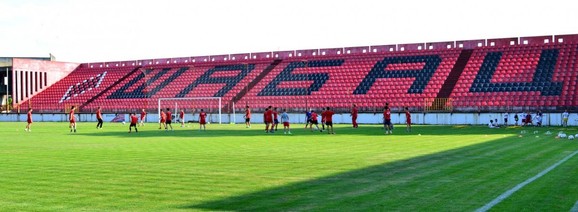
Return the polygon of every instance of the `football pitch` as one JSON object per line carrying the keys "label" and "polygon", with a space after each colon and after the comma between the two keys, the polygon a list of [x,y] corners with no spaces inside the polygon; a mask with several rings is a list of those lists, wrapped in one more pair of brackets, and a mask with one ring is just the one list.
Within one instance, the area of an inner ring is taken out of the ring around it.
{"label": "football pitch", "polygon": [[[384,135],[380,125],[362,125],[356,130],[347,125],[336,125],[336,135],[306,131],[303,124],[292,124],[292,135],[284,135],[281,130],[273,134],[264,134],[264,124],[254,124],[250,130],[241,125],[207,125],[208,131],[200,132],[196,123],[186,129],[175,126],[175,132],[166,132],[153,123],[139,129],[139,133],[128,133],[128,125],[105,123],[103,130],[94,129],[95,123],[79,123],[77,134],[69,133],[67,123],[34,123],[30,133],[24,131],[25,123],[0,123],[0,211],[145,211],[158,210],[257,211],[473,211],[484,206],[502,194],[566,158],[563,163],[513,193],[490,209],[498,211],[570,211],[578,200],[578,156],[566,157],[578,150],[578,140],[556,139],[555,134],[562,130],[571,134],[578,133],[577,128],[521,128],[517,127],[490,129],[480,126],[414,126],[413,132],[405,133],[405,126],[397,125],[393,135]],[[553,135],[544,135],[547,130],[552,131]],[[521,130],[528,130],[527,134],[520,135]]]}

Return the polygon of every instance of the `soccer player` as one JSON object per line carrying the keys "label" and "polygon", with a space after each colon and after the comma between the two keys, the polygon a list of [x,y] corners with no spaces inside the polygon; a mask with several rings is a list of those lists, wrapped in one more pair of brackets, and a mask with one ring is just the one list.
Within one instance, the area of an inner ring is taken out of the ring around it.
{"label": "soccer player", "polygon": [[385,105],[383,114],[384,124],[385,134],[392,134],[391,123],[391,112],[388,106],[386,106]]}
{"label": "soccer player", "polygon": [[310,130],[313,131],[312,126],[314,125],[316,126],[316,130],[319,130],[321,132],[323,131],[319,129],[318,124],[318,115],[315,111],[311,111],[311,121]]}
{"label": "soccer player", "polygon": [[131,133],[132,129],[133,126],[135,128],[135,132],[138,133],[137,125],[138,123],[138,118],[135,113],[130,113],[130,121],[129,132],[127,133]]}
{"label": "soccer player", "polygon": [[353,104],[353,106],[351,110],[351,114],[350,115],[352,119],[352,122],[353,128],[358,128],[357,120],[358,112],[358,107],[357,109],[356,104]]}
{"label": "soccer player", "polygon": [[277,131],[279,121],[278,118],[278,114],[277,107],[276,107],[274,108],[273,109],[273,113],[272,111],[274,118],[274,124],[273,122],[275,129],[274,131]]}
{"label": "soccer player", "polygon": [[162,129],[163,126],[166,130],[166,113],[162,110],[161,109],[160,120],[159,125],[159,129]]}
{"label": "soccer player", "polygon": [[251,128],[251,122],[250,124],[251,114],[250,108],[247,104],[245,111],[245,116],[244,114],[245,120],[246,128]]}
{"label": "soccer player", "polygon": [[[268,132],[274,133],[273,128],[273,115],[272,106],[270,106],[265,110],[264,115],[264,121],[266,125],[266,133],[270,133]],[[269,128],[270,127],[272,128]]]}
{"label": "soccer player", "polygon": [[287,113],[287,110],[285,109],[283,109],[283,113],[281,115],[281,120],[283,123],[284,130],[284,134],[291,134],[290,129],[289,117]]}
{"label": "soccer player", "polygon": [[322,107],[321,117],[322,131],[325,130],[326,115],[326,111],[324,107]]}
{"label": "soccer player", "polygon": [[489,128],[498,128],[500,127],[496,125],[498,124],[495,124],[493,120],[490,120],[490,123],[488,125]]}
{"label": "soccer player", "polygon": [[504,121],[504,126],[507,127],[508,125],[508,121],[509,113],[507,112],[506,111],[503,115]]}
{"label": "soccer player", "polygon": [[532,122],[532,117],[530,112],[528,111],[525,116],[525,121],[524,126],[528,125],[529,123],[531,126]]}
{"label": "soccer player", "polygon": [[168,131],[168,127],[170,126],[171,131],[175,131],[174,130],[172,126],[172,111],[171,113],[170,108],[166,108],[166,118],[165,131]]}
{"label": "soccer player", "polygon": [[96,117],[98,121],[97,125],[96,126],[97,129],[102,129],[103,120],[102,117],[101,109],[100,105],[97,109],[96,113]]}
{"label": "soccer player", "polygon": [[517,113],[516,112],[514,116],[515,126],[518,126],[519,117]]}
{"label": "soccer player", "polygon": [[326,122],[328,133],[329,134],[335,134],[334,127],[333,129],[332,117],[334,114],[334,112],[329,108],[331,107],[327,107],[325,112],[326,116]]}
{"label": "soccer player", "polygon": [[144,126],[144,121],[147,115],[147,114],[144,108],[141,110],[140,119],[140,125],[143,126]]}
{"label": "soccer player", "polygon": [[72,106],[70,111],[69,114],[69,125],[70,131],[72,134],[73,130],[75,134],[76,132],[76,121],[74,113],[74,111],[76,107],[74,106]]}
{"label": "soccer player", "polygon": [[404,112],[405,112],[406,120],[406,132],[411,132],[411,115],[409,110],[408,107],[405,107]]}
{"label": "soccer player", "polygon": [[541,127],[542,125],[542,116],[541,112],[539,112],[535,115],[534,119],[536,120],[536,125],[534,126]]}
{"label": "soccer player", "polygon": [[199,131],[200,131],[202,127],[206,132],[206,118],[207,114],[205,113],[203,109],[201,109],[199,115],[199,122],[200,126],[199,127]]}
{"label": "soccer player", "polygon": [[567,110],[565,110],[563,114],[562,112],[562,125],[563,127],[567,127],[568,122],[569,114]]}
{"label": "soccer player", "polygon": [[185,115],[184,109],[181,109],[180,114],[179,112],[179,117],[181,125],[180,127],[182,127],[180,128],[184,127],[185,121],[184,117]]}
{"label": "soccer player", "polygon": [[[392,130],[394,129],[394,125],[392,123],[390,126],[391,131]],[[389,108],[389,102],[387,102],[386,101],[385,106]]]}
{"label": "soccer player", "polygon": [[307,119],[305,129],[311,124],[311,110],[310,110],[306,112],[306,121]]}
{"label": "soccer player", "polygon": [[27,127],[26,125],[25,131],[30,132],[31,132],[31,131],[30,127],[33,121],[32,120],[32,113],[33,109],[31,108],[29,108],[27,115]]}

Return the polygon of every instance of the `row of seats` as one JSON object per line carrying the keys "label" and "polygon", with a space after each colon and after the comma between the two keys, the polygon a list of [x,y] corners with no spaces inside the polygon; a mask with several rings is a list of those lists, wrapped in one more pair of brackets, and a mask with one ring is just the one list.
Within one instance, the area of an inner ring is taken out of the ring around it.
{"label": "row of seats", "polygon": [[[258,108],[274,105],[299,108],[310,107],[349,107],[353,102],[362,108],[382,107],[385,102],[395,105],[422,108],[429,106],[439,94],[462,53],[462,49],[445,49],[401,52],[381,52],[368,54],[304,57],[286,59],[275,65],[272,59],[262,60],[249,64],[239,64],[233,61],[205,63],[201,65],[161,64],[139,67],[105,67],[91,68],[87,65],[81,65],[69,75],[25,103],[41,110],[61,110],[70,105],[83,105],[84,111],[94,111],[98,106],[110,111],[140,108],[156,110],[159,98],[222,97],[222,108],[248,104]],[[458,75],[457,82],[451,91],[448,102],[454,109],[493,106],[530,106],[577,107],[576,99],[577,51],[577,44],[547,44],[541,45],[524,45],[501,47],[486,47],[474,49],[462,73]],[[214,108],[218,105],[206,102],[194,103],[199,107]],[[268,74],[264,74],[268,67],[272,68]]]}
{"label": "row of seats", "polygon": [[[319,67],[303,66],[292,70],[292,72],[280,78],[280,74],[288,72],[287,68],[292,64],[302,62],[297,60],[285,60],[243,97],[240,102],[255,102],[254,107],[263,107],[276,102],[283,102],[289,97],[306,89],[306,93],[310,93],[306,99],[296,100],[299,104],[314,107],[330,106],[335,107],[350,107],[351,103],[355,103],[360,107],[382,107],[384,102],[400,105],[415,106],[424,105],[423,98],[435,98],[459,55],[460,50],[448,50],[441,54],[437,54],[441,51],[427,51],[405,55],[400,52],[375,54],[361,58],[352,58],[342,57],[332,58],[332,60],[344,58],[341,66]],[[315,82],[315,80],[295,81],[294,75],[304,73],[327,73],[328,80],[324,82]],[[294,85],[301,82],[301,85],[294,88],[279,85],[266,95],[262,95],[265,88],[269,88],[279,82]],[[407,73],[413,70],[431,69],[435,71],[429,76],[425,73],[418,72],[408,77]],[[387,57],[396,57],[398,61],[394,63],[375,63]],[[367,90],[364,94],[351,95],[356,89]],[[373,76],[375,80],[364,80],[374,68]],[[442,61],[438,64],[430,64],[437,59],[429,55],[438,56]]]}
{"label": "row of seats", "polygon": [[483,48],[475,49],[456,85],[450,97],[453,101],[454,107],[491,106],[530,106],[534,107],[553,106],[564,108],[578,106],[575,101],[576,97],[576,82],[577,72],[575,67],[578,67],[576,63],[577,44],[565,44],[551,45],[516,46],[493,48]]}

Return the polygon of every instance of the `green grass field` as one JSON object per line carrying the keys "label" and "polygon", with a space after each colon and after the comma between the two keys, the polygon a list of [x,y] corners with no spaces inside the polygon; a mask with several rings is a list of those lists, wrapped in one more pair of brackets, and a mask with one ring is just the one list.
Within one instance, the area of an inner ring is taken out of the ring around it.
{"label": "green grass field", "polygon": [[[79,123],[78,134],[69,134],[66,123],[34,123],[31,133],[24,132],[24,123],[0,123],[0,211],[140,211],[163,210],[290,211],[362,210],[367,211],[471,211],[481,207],[504,192],[549,167],[578,149],[578,141],[555,139],[553,135],[543,135],[547,129],[556,134],[561,128],[540,128],[539,138],[533,134],[534,128],[526,128],[531,133],[518,137],[522,128],[495,129],[467,126],[415,126],[412,133],[404,133],[404,126],[397,126],[393,135],[384,135],[379,125],[363,125],[358,129],[351,129],[349,125],[337,125],[335,136],[303,130],[303,124],[293,124],[293,135],[265,134],[262,124],[255,124],[251,130],[241,125],[209,125],[207,132],[177,127],[173,133],[157,130],[158,125],[150,124],[142,128],[141,132],[128,134],[128,125],[105,123],[104,129],[94,130],[95,123]],[[517,192],[493,208],[498,211],[569,211],[578,199],[578,155]],[[578,131],[573,128],[566,131],[575,135]]]}

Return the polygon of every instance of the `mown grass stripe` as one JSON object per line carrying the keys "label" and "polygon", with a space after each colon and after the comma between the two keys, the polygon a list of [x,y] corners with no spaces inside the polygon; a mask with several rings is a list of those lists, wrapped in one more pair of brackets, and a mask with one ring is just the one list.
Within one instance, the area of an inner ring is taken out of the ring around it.
{"label": "mown grass stripe", "polygon": [[[69,135],[65,123],[38,123],[31,134],[24,132],[22,123],[0,123],[0,189],[0,211],[73,211],[86,210],[111,211],[176,210],[180,209],[233,211],[262,210],[296,211],[303,210],[332,211],[336,210],[399,211],[453,211],[474,210],[499,194],[499,189],[507,188],[510,182],[520,182],[551,165],[576,148],[575,143],[544,136],[526,135],[522,138],[518,137],[519,128],[495,129],[467,126],[416,126],[413,133],[404,133],[402,125],[394,135],[384,135],[380,125],[364,125],[352,130],[348,125],[337,125],[337,135],[312,133],[296,127],[292,136],[263,134],[261,127],[246,129],[241,125],[211,125],[208,132],[199,132],[180,128],[170,133],[158,132],[153,125],[144,127],[139,135],[126,133],[126,125],[108,125],[102,130],[79,128],[79,134]],[[569,208],[578,194],[577,189],[567,189],[560,194],[571,198],[569,202],[562,202]],[[561,167],[578,165],[575,157],[552,172],[559,173]],[[556,199],[544,203],[545,207],[562,203]],[[507,210],[519,210],[519,204],[503,207]]]}
{"label": "mown grass stripe", "polygon": [[537,179],[538,179],[557,167],[571,158],[575,155],[578,154],[578,150],[572,153],[554,164],[542,171],[536,175],[519,184],[503,193],[482,207],[476,210],[478,212],[485,212],[487,211],[507,198],[525,186],[531,183]]}

